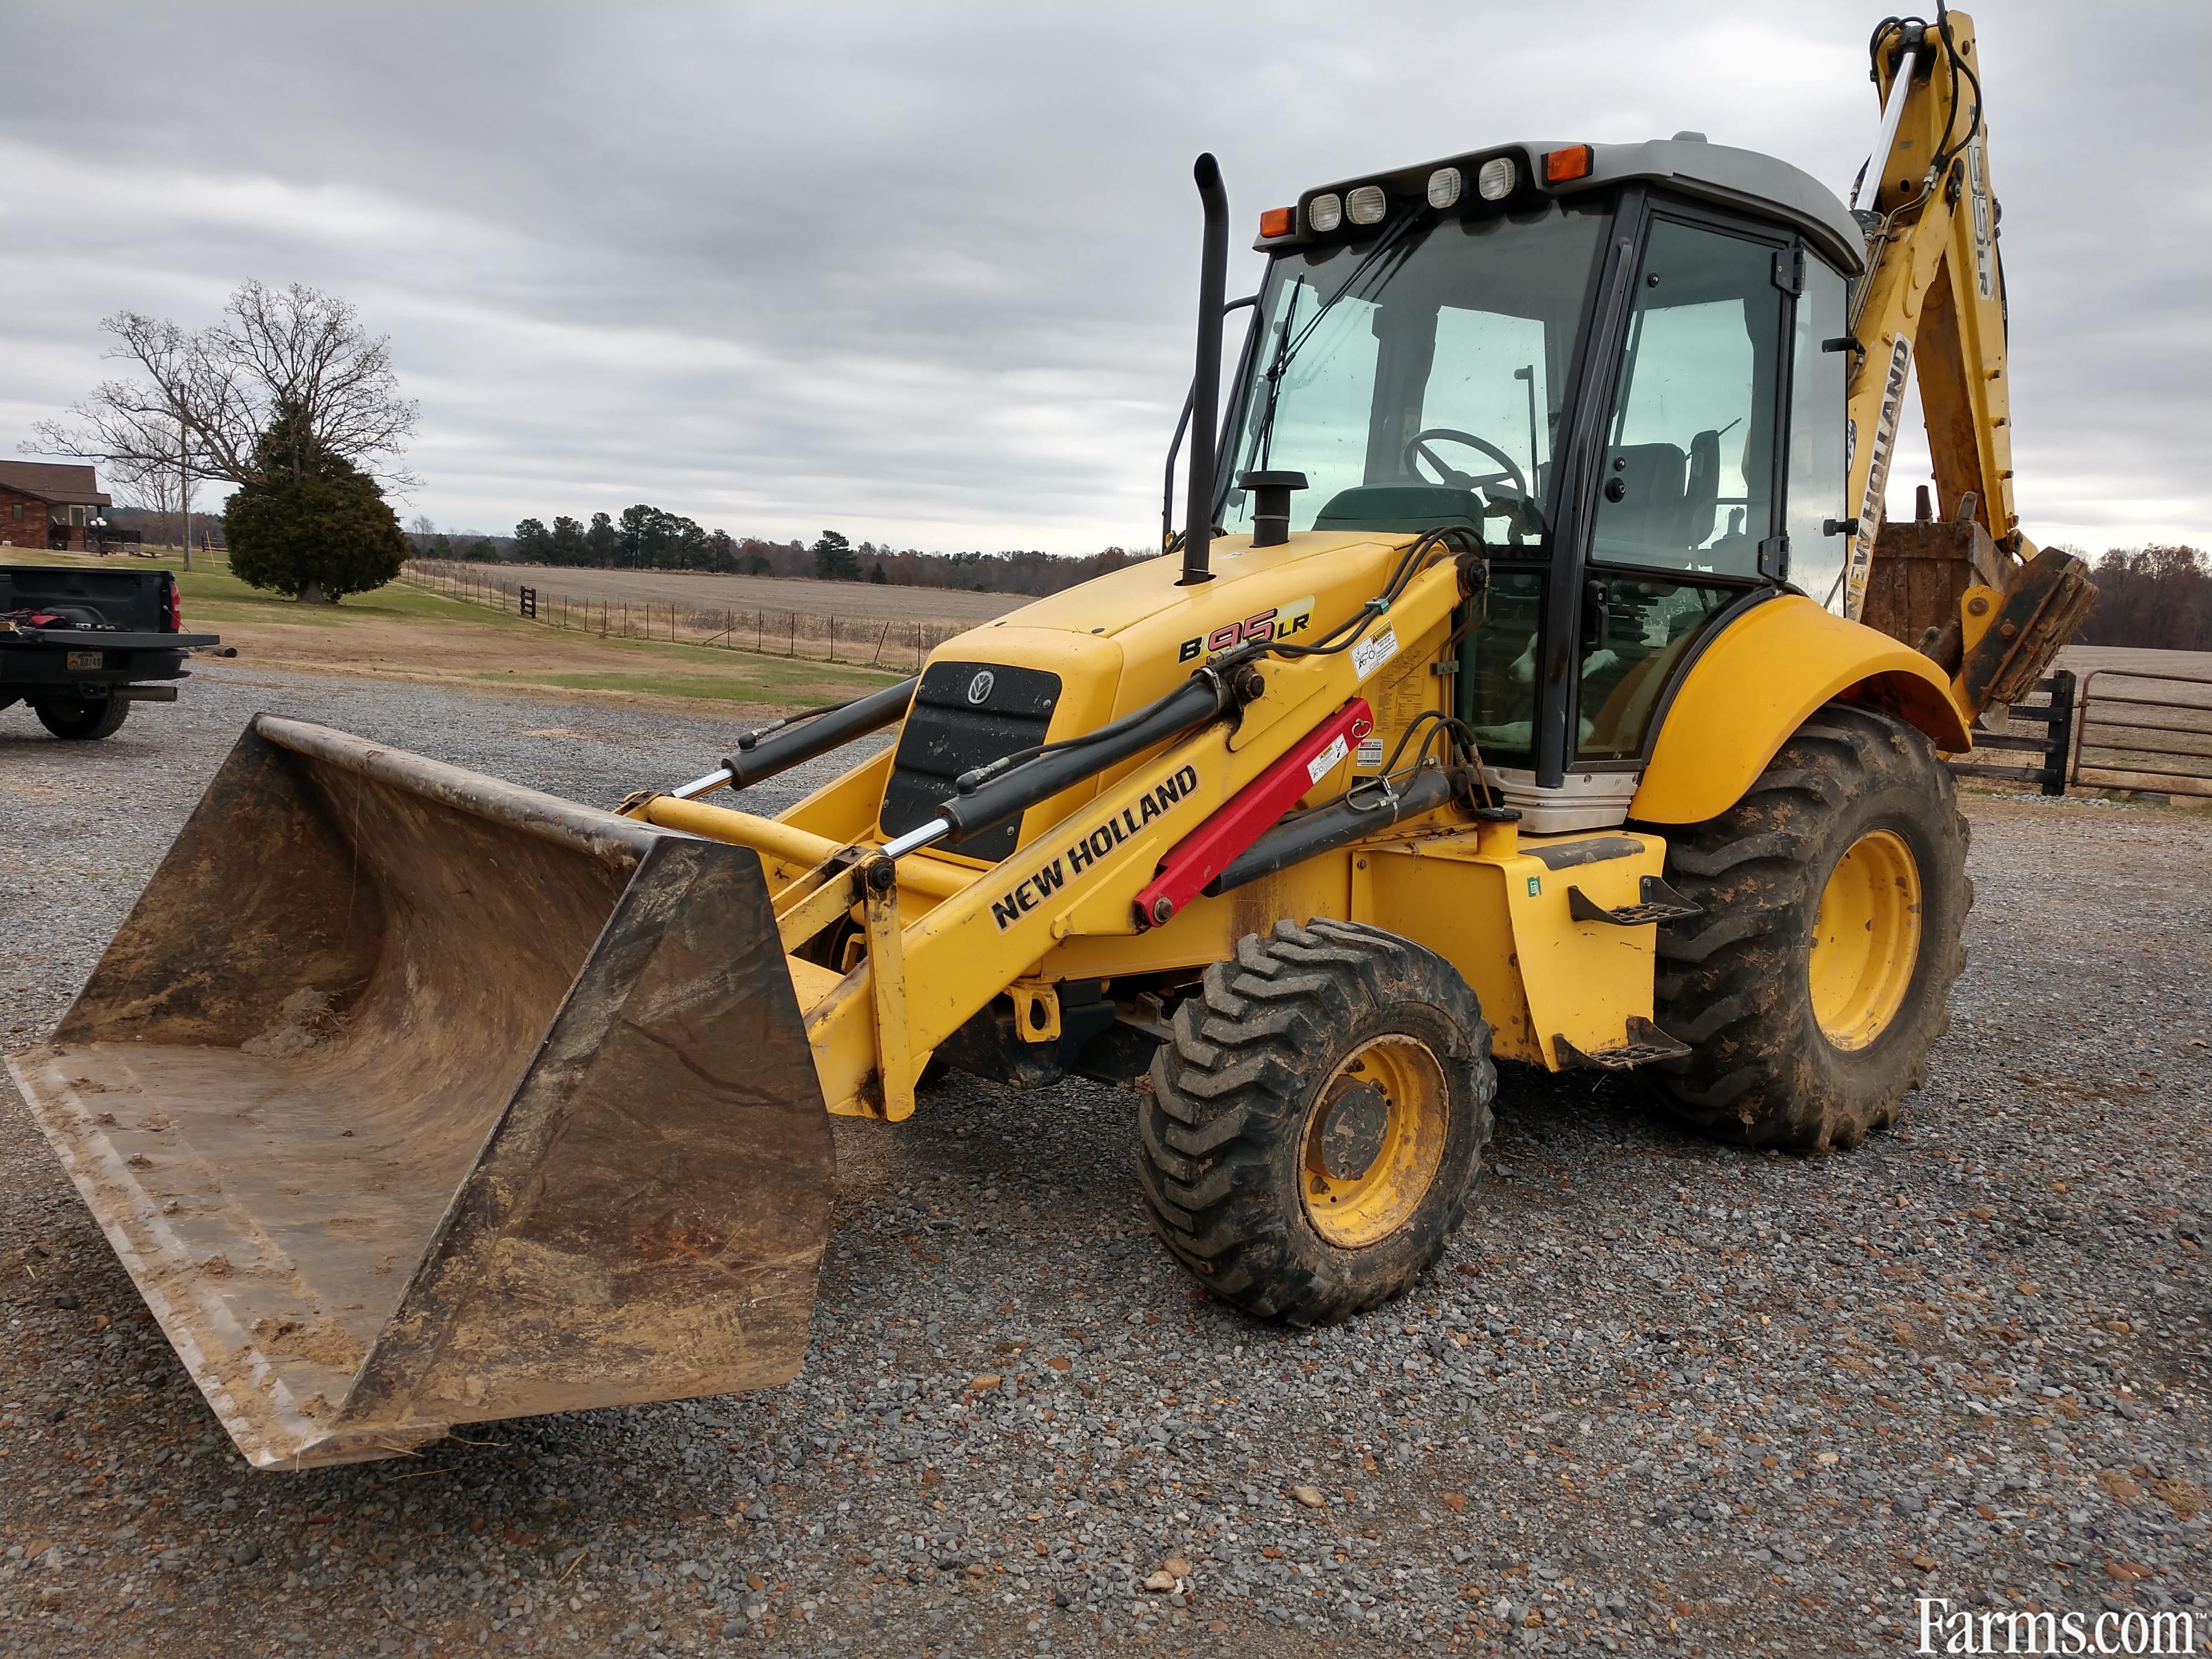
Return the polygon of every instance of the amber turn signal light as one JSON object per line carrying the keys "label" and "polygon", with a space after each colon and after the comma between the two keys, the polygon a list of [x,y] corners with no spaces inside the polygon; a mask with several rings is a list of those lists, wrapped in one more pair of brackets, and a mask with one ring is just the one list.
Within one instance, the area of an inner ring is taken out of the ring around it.
{"label": "amber turn signal light", "polygon": [[1547,183],[1568,182],[1587,177],[1592,170],[1593,161],[1591,147],[1582,143],[1547,152],[1544,158],[1545,178]]}
{"label": "amber turn signal light", "polygon": [[1293,227],[1294,210],[1287,206],[1263,210],[1260,217],[1259,230],[1261,237],[1264,239],[1279,237],[1290,234]]}

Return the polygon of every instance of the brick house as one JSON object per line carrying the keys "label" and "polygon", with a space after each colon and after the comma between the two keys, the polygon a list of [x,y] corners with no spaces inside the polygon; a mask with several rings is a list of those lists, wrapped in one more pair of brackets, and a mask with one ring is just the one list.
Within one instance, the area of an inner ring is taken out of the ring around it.
{"label": "brick house", "polygon": [[99,550],[101,511],[111,505],[111,497],[97,489],[94,468],[90,465],[0,460],[0,545],[75,551]]}

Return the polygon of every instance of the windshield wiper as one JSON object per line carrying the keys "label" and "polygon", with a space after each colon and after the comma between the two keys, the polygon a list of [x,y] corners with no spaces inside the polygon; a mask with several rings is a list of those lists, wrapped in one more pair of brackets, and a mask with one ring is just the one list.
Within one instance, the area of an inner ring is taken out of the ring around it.
{"label": "windshield wiper", "polygon": [[1267,386],[1266,399],[1254,437],[1257,453],[1257,470],[1267,470],[1271,465],[1273,427],[1285,372],[1334,307],[1361,284],[1385,256],[1395,250],[1420,216],[1420,209],[1410,205],[1385,231],[1335,292],[1322,301],[1293,339],[1292,331],[1303,283],[1293,288],[1290,310],[1278,334],[1277,349],[1265,373]]}

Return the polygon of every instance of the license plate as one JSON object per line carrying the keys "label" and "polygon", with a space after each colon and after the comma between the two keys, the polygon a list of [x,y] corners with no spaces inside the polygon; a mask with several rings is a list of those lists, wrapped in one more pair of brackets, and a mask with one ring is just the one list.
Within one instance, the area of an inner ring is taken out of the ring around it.
{"label": "license plate", "polygon": [[66,666],[69,671],[98,671],[103,666],[103,653],[97,651],[72,651],[66,653]]}

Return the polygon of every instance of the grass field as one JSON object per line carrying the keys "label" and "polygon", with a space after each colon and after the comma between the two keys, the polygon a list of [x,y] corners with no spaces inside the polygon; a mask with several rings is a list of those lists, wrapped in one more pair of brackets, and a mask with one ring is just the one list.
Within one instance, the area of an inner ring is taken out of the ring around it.
{"label": "grass field", "polygon": [[307,605],[251,587],[233,575],[219,555],[195,554],[195,570],[185,572],[178,556],[106,559],[11,549],[3,562],[167,568],[179,576],[187,631],[216,632],[239,650],[238,665],[569,693],[587,698],[641,697],[788,709],[854,696],[896,681],[896,672],[661,641],[608,638],[559,630],[399,582],[331,606]]}

